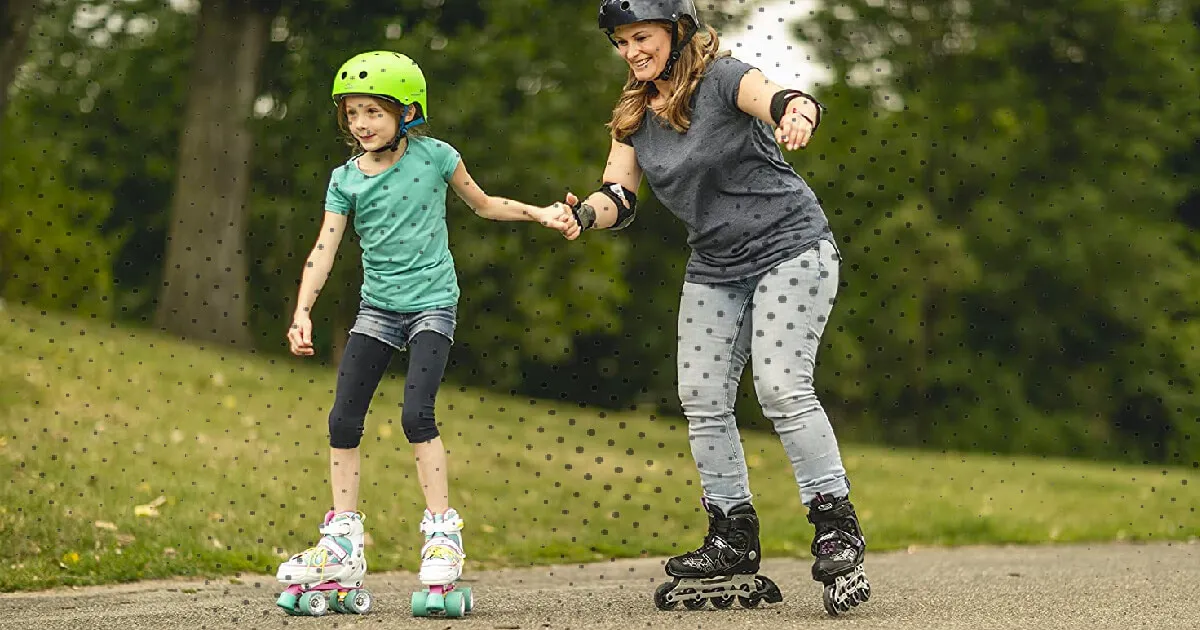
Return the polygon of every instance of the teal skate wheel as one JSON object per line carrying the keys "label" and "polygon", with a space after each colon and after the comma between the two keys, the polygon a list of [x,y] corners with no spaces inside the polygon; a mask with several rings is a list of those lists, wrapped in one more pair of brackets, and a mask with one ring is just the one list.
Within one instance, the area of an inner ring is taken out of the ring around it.
{"label": "teal skate wheel", "polygon": [[465,612],[470,613],[473,609],[473,594],[470,587],[464,587],[456,590],[462,593],[465,601]]}
{"label": "teal skate wheel", "polygon": [[326,596],[328,609],[334,612],[341,613],[349,612],[344,609],[344,608],[338,591],[326,591]]}
{"label": "teal skate wheel", "polygon": [[426,601],[425,606],[427,611],[431,614],[441,613],[445,611],[445,599],[446,595],[442,593],[437,593],[426,591]]}
{"label": "teal skate wheel", "polygon": [[276,605],[284,610],[289,615],[295,616],[301,614],[296,610],[297,596],[284,590],[280,595],[276,602]]}
{"label": "teal skate wheel", "polygon": [[323,593],[316,591],[311,591],[300,595],[298,602],[300,611],[304,614],[316,617],[324,615],[328,609],[328,603]]}
{"label": "teal skate wheel", "polygon": [[415,617],[425,617],[429,615],[429,612],[426,605],[427,599],[427,593],[423,591],[412,592],[411,602],[412,614]]}
{"label": "teal skate wheel", "polygon": [[463,593],[456,590],[446,594],[444,597],[444,607],[445,615],[450,618],[459,618],[464,616],[466,612],[466,599]]}
{"label": "teal skate wheel", "polygon": [[372,603],[372,596],[368,591],[361,589],[349,591],[344,598],[342,606],[345,612],[356,614],[365,614],[370,610]]}

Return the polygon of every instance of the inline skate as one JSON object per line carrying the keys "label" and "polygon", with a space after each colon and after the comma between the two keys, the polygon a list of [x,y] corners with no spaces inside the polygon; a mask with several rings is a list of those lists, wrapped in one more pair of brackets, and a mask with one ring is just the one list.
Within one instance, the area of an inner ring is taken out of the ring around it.
{"label": "inline skate", "polygon": [[670,610],[680,603],[690,610],[702,609],[710,600],[717,609],[728,609],[736,601],[744,608],[754,608],[762,602],[777,603],[782,601],[782,595],[773,581],[757,573],[760,566],[759,522],[754,508],[747,503],[732,507],[727,515],[717,506],[703,499],[702,503],[708,515],[708,532],[701,547],[694,551],[668,559],[665,571],[674,580],[659,585],[654,594],[655,606],[661,610]]}
{"label": "inline skate", "polygon": [[829,615],[834,616],[845,613],[869,599],[871,590],[863,568],[866,547],[865,540],[852,504],[846,497],[830,497],[819,495],[809,504],[808,520],[816,527],[811,549],[814,560],[812,571],[813,579],[824,584],[823,597],[824,608]]}

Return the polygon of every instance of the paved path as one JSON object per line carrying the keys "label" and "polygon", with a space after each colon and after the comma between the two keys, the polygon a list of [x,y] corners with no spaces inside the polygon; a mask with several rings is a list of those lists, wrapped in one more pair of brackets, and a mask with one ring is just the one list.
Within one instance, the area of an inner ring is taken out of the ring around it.
{"label": "paved path", "polygon": [[415,581],[411,573],[371,574],[368,584],[376,598],[374,611],[367,616],[333,615],[320,618],[288,617],[273,605],[279,587],[270,576],[246,576],[240,584],[226,580],[178,580],[0,595],[0,629],[81,630],[196,630],[345,628],[446,630],[548,630],[587,629],[721,630],[801,628],[841,628],[901,630],[1022,628],[1055,630],[1200,629],[1200,543],[1033,546],[1029,547],[976,547],[869,554],[866,568],[872,584],[872,601],[845,616],[830,619],[823,611],[819,586],[808,578],[808,562],[775,559],[764,562],[762,573],[779,583],[785,601],[755,609],[657,611],[650,595],[662,579],[662,559],[626,560],[596,564],[500,570],[467,574],[477,594],[477,611],[465,619],[411,618],[408,605]]}

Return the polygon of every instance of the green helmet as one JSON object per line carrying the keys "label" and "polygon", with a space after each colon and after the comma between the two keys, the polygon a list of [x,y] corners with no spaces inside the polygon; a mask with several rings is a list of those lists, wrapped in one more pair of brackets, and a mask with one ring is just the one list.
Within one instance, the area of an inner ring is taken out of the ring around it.
{"label": "green helmet", "polygon": [[421,117],[428,119],[426,80],[420,68],[412,59],[402,54],[388,51],[373,51],[357,55],[344,63],[338,71],[333,82],[332,96],[335,103],[340,102],[341,97],[353,94],[368,95],[387,98],[401,104],[419,103]]}

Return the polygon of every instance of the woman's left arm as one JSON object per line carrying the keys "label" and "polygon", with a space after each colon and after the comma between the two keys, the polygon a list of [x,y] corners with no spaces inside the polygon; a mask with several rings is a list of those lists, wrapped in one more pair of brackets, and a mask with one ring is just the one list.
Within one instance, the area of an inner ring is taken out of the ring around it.
{"label": "woman's left arm", "polygon": [[740,110],[759,119],[775,128],[775,140],[789,150],[804,148],[811,139],[820,118],[820,106],[813,98],[799,91],[786,89],[768,80],[759,69],[751,69],[742,76],[739,87],[737,104]]}

